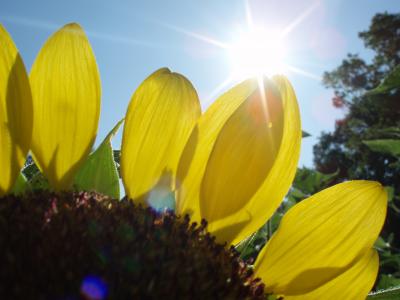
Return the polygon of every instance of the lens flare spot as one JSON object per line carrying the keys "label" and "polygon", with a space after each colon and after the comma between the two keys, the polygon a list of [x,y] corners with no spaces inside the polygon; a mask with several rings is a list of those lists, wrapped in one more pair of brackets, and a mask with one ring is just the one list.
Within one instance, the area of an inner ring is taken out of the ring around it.
{"label": "lens flare spot", "polygon": [[156,211],[159,212],[164,212],[165,210],[174,211],[175,209],[175,198],[174,193],[169,191],[170,190],[164,190],[160,188],[155,188],[150,192],[146,202],[152,208]]}
{"label": "lens flare spot", "polygon": [[148,194],[146,201],[147,205],[153,209],[158,212],[171,211],[175,211],[175,197],[173,185],[172,171],[164,171],[162,175],[157,183]]}
{"label": "lens flare spot", "polygon": [[103,280],[96,276],[88,276],[83,279],[80,290],[81,294],[85,300],[102,300],[106,298],[107,294],[108,291],[107,286]]}

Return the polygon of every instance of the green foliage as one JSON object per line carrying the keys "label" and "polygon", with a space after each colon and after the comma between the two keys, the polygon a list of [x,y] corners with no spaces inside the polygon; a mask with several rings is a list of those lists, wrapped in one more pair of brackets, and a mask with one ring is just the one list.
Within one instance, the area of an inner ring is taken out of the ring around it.
{"label": "green foliage", "polygon": [[397,288],[394,288],[382,291],[379,291],[368,296],[367,299],[368,300],[396,300],[400,299],[400,287],[395,287]]}
{"label": "green foliage", "polygon": [[394,235],[392,232],[387,238],[379,237],[375,244],[375,248],[378,252],[380,257],[380,270],[381,274],[376,285],[376,289],[379,290],[386,289],[400,284],[400,254],[397,248],[393,246]]}
{"label": "green foliage", "polygon": [[386,186],[388,187],[385,187],[388,197],[388,201],[389,203],[393,200],[394,196],[394,188],[390,186]]}
{"label": "green foliage", "polygon": [[[391,275],[382,275],[379,282],[377,286],[377,290],[386,290],[392,288],[390,287],[399,286],[400,288],[400,278],[393,277],[393,275],[389,274]],[[400,294],[399,295],[400,297]]]}
{"label": "green foliage", "polygon": [[81,190],[88,191],[92,190],[114,198],[119,199],[120,195],[119,184],[119,176],[115,161],[114,162],[113,150],[111,144],[111,139],[117,132],[124,120],[120,120],[117,124],[111,131],[100,145],[88,158],[77,174],[74,181],[74,186],[76,190]]}
{"label": "green foliage", "polygon": [[[89,191],[91,190],[99,192],[114,198],[119,198],[120,194],[119,177],[119,150],[113,150],[111,144],[111,139],[117,132],[123,121],[121,119],[109,133],[104,140],[95,151],[91,153],[77,174],[74,180],[74,190],[80,190]],[[51,189],[47,180],[43,174],[40,171],[30,155],[14,188],[14,193],[18,193],[23,190],[47,190]],[[23,183],[23,179],[25,179],[26,183]]]}
{"label": "green foliage", "polygon": [[365,144],[373,151],[391,155],[395,157],[400,156],[400,140],[386,139],[378,139],[380,140],[376,140],[364,141],[364,145]]}
{"label": "green foliage", "polygon": [[302,133],[302,137],[304,138],[309,137],[312,135],[307,132],[303,130]]}
{"label": "green foliage", "polygon": [[370,95],[383,93],[384,94],[392,93],[398,89],[400,84],[400,65],[399,65],[388,75],[378,87],[373,90],[369,92]]}
{"label": "green foliage", "polygon": [[32,190],[46,190],[50,188],[47,180],[43,174],[42,174],[31,156],[28,156],[25,166],[22,171],[22,177],[23,175],[26,179],[26,189],[27,191]]}
{"label": "green foliage", "polygon": [[244,260],[251,264],[253,263],[264,245],[272,235],[272,232],[276,230],[278,226],[279,222],[282,217],[280,213],[275,213],[271,219],[261,228],[256,232],[246,239],[241,242],[236,246],[236,250],[240,253],[240,257]]}
{"label": "green foliage", "polygon": [[19,195],[25,192],[29,187],[28,181],[22,173],[21,172],[17,178],[17,179],[11,192],[12,193],[16,195]]}
{"label": "green foliage", "polygon": [[400,63],[400,55],[399,50],[400,46],[399,39],[400,33],[398,29],[400,26],[400,14],[390,14],[386,12],[384,13],[376,14],[372,20],[369,30],[359,33],[360,38],[362,38],[366,47],[374,51],[375,55],[373,62],[378,66],[388,66],[392,68]]}
{"label": "green foliage", "polygon": [[[302,167],[298,169],[296,175],[293,185],[294,189],[302,192],[302,194],[309,196],[320,191],[329,185],[334,179],[338,175],[338,171],[328,174],[324,174],[318,171],[311,169]],[[296,196],[296,194],[292,192],[288,194],[290,195]],[[297,199],[300,200],[302,199]]]}
{"label": "green foliage", "polygon": [[28,181],[29,181],[38,173],[40,173],[40,171],[37,166],[34,162],[32,156],[28,156],[25,166],[22,171],[23,174]]}

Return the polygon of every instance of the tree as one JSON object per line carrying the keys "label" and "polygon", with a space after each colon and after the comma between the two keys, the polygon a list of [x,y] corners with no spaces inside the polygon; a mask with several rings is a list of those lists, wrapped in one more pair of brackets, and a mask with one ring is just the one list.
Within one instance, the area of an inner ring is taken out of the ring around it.
{"label": "tree", "polygon": [[323,82],[325,86],[334,90],[335,96],[343,99],[348,106],[355,100],[361,97],[365,91],[372,89],[378,85],[384,77],[388,75],[400,62],[400,14],[394,14],[382,13],[374,16],[369,29],[359,33],[359,37],[364,41],[365,46],[374,52],[374,56],[371,62],[367,62],[356,54],[348,54],[347,58],[343,60],[341,65],[334,70],[329,72],[324,73]]}
{"label": "tree", "polygon": [[335,70],[324,73],[323,82],[326,87],[334,90],[333,104],[337,107],[347,109],[344,119],[336,121],[335,131],[328,133],[322,133],[318,142],[314,147],[314,162],[318,170],[325,173],[332,173],[339,170],[337,180],[341,181],[345,179],[371,179],[380,181],[385,185],[397,185],[396,194],[400,194],[400,168],[395,157],[372,151],[363,141],[384,137],[390,138],[391,134],[387,128],[400,128],[400,89],[395,89],[379,93],[369,93],[372,89],[376,88],[383,79],[391,73],[400,62],[400,14],[381,13],[374,16],[368,30],[359,33],[359,37],[363,40],[366,47],[374,51],[374,56],[371,62],[367,62],[356,54],[349,54]]}

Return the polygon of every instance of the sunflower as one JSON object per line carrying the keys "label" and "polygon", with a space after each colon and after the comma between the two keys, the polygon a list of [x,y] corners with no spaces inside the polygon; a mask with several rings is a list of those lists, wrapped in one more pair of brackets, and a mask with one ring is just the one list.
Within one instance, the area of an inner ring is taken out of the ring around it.
{"label": "sunflower", "polygon": [[[188,79],[167,69],[160,69],[145,79],[135,92],[126,113],[121,151],[121,175],[127,195],[133,202],[145,206],[162,208],[166,200],[178,216],[188,215],[193,223],[207,219],[209,232],[215,236],[218,242],[236,245],[261,227],[273,214],[288,192],[295,174],[300,151],[301,137],[300,115],[293,87],[284,76],[247,80],[237,85],[221,96],[202,114],[197,93]],[[4,171],[0,181],[0,194],[5,195],[11,191],[29,150],[54,191],[71,190],[75,175],[86,159],[95,140],[100,110],[100,80],[95,58],[83,30],[76,24],[68,24],[55,33],[43,46],[32,68],[29,79],[17,50],[5,29],[0,26],[0,38],[2,46],[0,54],[0,121],[0,161]],[[284,216],[278,229],[260,253],[254,265],[254,274],[262,279],[267,293],[286,299],[364,299],[373,285],[378,271],[378,256],[373,247],[385,219],[387,199],[386,193],[379,183],[366,181],[351,181],[336,185],[312,196],[296,205]]]}

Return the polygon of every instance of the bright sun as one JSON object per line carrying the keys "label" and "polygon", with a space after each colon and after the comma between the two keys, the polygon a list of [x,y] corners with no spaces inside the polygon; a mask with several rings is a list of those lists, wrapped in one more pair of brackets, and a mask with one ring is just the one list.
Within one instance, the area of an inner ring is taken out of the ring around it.
{"label": "bright sun", "polygon": [[170,25],[167,26],[177,31],[223,50],[228,60],[231,69],[226,79],[213,90],[208,97],[210,101],[224,89],[233,82],[236,82],[251,78],[257,77],[260,85],[264,76],[270,77],[274,75],[287,75],[290,73],[295,73],[320,81],[320,77],[293,65],[296,57],[289,46],[289,34],[296,28],[320,5],[320,1],[316,1],[287,24],[278,30],[271,30],[271,24],[267,24],[263,23],[264,27],[256,23],[252,16],[252,12],[248,0],[244,0],[247,26],[242,27],[248,29],[235,35],[235,39],[229,43],[204,35]]}
{"label": "bright sun", "polygon": [[227,48],[229,57],[233,70],[232,70],[234,78],[245,78],[255,76],[260,76],[265,75],[269,76],[285,72],[286,48],[284,44],[283,35],[276,31],[271,31],[261,28],[253,28],[252,30],[244,33],[239,36],[238,40],[231,44]]}

